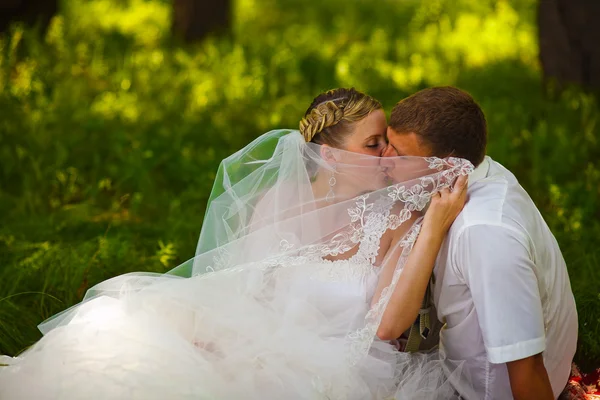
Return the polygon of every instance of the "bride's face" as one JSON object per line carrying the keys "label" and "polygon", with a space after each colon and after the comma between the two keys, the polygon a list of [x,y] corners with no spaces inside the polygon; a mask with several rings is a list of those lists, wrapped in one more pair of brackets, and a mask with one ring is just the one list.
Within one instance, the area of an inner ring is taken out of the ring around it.
{"label": "bride's face", "polygon": [[381,166],[381,156],[387,146],[386,136],[387,124],[384,110],[375,110],[365,118],[355,123],[353,127],[353,131],[346,139],[341,152],[336,152],[332,160],[337,169],[337,184],[350,194],[355,195],[385,187],[386,177]]}

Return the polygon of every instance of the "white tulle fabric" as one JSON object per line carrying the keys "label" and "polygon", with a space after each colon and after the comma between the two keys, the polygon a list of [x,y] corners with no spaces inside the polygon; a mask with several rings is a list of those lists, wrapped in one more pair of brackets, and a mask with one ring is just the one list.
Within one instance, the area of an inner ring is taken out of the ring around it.
{"label": "white tulle fabric", "polygon": [[[423,354],[407,354],[376,338],[375,331],[419,231],[419,217],[434,192],[450,185],[457,176],[470,173],[473,167],[465,160],[404,157],[381,159],[305,143],[298,131],[270,131],[221,163],[211,196],[195,258],[165,275],[136,273],[115,277],[90,289],[81,303],[39,325],[45,337],[17,358],[0,358],[0,399],[438,399],[455,398],[451,383],[463,379],[460,362],[446,359],[436,351]],[[391,261],[397,266],[392,282],[371,306],[381,266]],[[388,233],[402,229],[402,240],[394,242]]]}

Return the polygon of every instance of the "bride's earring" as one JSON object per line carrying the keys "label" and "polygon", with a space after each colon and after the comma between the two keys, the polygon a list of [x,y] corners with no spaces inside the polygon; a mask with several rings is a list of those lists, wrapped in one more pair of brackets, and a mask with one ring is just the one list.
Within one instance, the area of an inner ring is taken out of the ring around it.
{"label": "bride's earring", "polygon": [[335,197],[335,193],[333,189],[336,183],[335,172],[336,174],[335,167],[334,165],[329,182],[329,188],[330,186],[329,192],[328,192],[326,197],[326,201],[330,203],[334,201]]}

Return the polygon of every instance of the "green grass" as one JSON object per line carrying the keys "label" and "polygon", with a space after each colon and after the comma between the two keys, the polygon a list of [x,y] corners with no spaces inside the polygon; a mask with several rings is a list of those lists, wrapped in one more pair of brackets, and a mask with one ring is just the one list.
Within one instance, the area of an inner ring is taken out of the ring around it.
{"label": "green grass", "polygon": [[129,271],[165,272],[192,257],[218,162],[257,136],[273,128],[294,128],[313,97],[324,89],[352,85],[380,99],[388,110],[401,98],[425,86],[451,84],[472,92],[487,114],[490,136],[489,154],[513,170],[541,210],[564,251],[579,309],[581,335],[577,359],[587,365],[600,364],[600,273],[597,268],[600,257],[600,146],[598,142],[599,107],[595,97],[576,90],[545,97],[538,65],[534,0],[429,0],[425,6],[414,0],[349,1],[331,0],[311,4],[298,0],[238,0],[233,32],[228,37],[211,39],[193,46],[181,46],[169,36],[170,7],[167,1],[64,0],[62,10],[43,37],[18,26],[0,39],[0,353],[15,355],[40,337],[35,324],[80,300],[87,288],[103,279]]}

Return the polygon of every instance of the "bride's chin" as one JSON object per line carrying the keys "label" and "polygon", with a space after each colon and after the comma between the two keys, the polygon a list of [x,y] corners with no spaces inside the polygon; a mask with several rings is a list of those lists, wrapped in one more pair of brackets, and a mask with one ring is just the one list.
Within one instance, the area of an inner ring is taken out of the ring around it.
{"label": "bride's chin", "polygon": [[[342,187],[346,188],[342,191],[348,194],[344,197],[351,198],[356,197],[367,193],[371,193],[384,188],[393,184],[392,180],[388,175],[383,172],[376,173],[378,174],[366,176],[355,176],[354,179],[346,182],[337,182]],[[341,194],[340,191],[335,195]]]}
{"label": "bride's chin", "polygon": [[365,186],[364,184],[362,188],[369,192],[373,192],[384,188],[393,184],[391,178],[384,172],[380,172],[375,175],[371,177],[368,181],[365,182]]}

